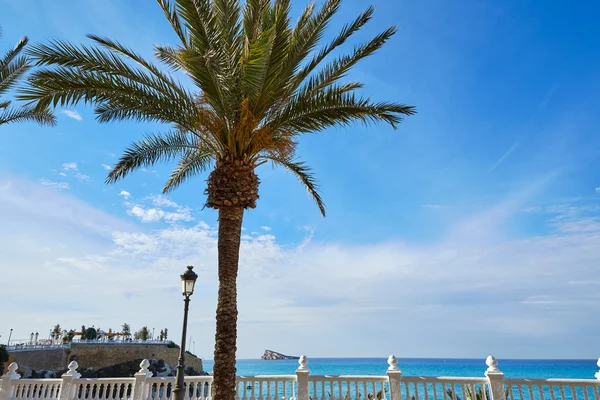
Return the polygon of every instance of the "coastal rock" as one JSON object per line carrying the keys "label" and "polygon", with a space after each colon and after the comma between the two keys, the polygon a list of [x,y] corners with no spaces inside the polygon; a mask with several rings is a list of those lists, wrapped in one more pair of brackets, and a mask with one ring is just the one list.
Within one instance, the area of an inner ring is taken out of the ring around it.
{"label": "coastal rock", "polygon": [[270,350],[265,350],[265,351],[261,358],[263,360],[292,360],[299,359],[299,357],[286,355]]}

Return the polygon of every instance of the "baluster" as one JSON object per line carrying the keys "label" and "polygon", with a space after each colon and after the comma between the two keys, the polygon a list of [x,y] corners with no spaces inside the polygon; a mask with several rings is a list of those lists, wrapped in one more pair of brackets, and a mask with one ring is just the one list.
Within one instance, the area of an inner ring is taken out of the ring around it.
{"label": "baluster", "polygon": [[267,388],[267,399],[270,400],[271,400],[271,381],[267,379],[265,381]]}
{"label": "baluster", "polygon": [[561,396],[561,400],[566,400],[566,398],[564,392],[564,386],[562,385],[559,386],[559,391]]}
{"label": "baluster", "polygon": [[570,390],[571,390],[572,400],[580,400],[577,391],[577,387],[575,386],[569,386]]}

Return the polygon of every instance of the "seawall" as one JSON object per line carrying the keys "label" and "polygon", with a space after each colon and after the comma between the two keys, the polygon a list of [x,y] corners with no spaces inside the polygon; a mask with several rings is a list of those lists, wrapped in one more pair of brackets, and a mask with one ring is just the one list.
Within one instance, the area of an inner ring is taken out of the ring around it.
{"label": "seawall", "polygon": [[[80,370],[91,368],[95,370],[138,359],[150,359],[163,360],[173,368],[178,364],[179,348],[170,348],[162,344],[85,344],[73,343],[70,349],[44,349],[9,352],[10,361],[16,361],[19,366],[19,370],[28,374],[33,370],[61,371],[66,370],[68,363],[74,360],[78,362]],[[186,367],[191,367],[200,372],[203,371],[202,360],[186,353],[185,362]]]}

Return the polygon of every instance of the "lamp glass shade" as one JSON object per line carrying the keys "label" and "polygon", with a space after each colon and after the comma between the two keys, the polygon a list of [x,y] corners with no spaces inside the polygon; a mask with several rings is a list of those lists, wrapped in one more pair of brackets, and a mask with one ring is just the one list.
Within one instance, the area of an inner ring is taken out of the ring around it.
{"label": "lamp glass shade", "polygon": [[197,278],[197,274],[192,271],[193,267],[192,266],[188,266],[186,271],[181,275],[182,283],[182,294],[185,296],[189,296],[193,294],[195,283]]}

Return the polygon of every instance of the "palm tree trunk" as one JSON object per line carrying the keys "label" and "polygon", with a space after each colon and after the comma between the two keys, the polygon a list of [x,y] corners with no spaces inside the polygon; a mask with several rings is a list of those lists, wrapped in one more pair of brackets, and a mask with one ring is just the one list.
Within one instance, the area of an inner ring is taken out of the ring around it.
{"label": "palm tree trunk", "polygon": [[233,400],[235,396],[237,320],[237,280],[241,232],[244,208],[232,206],[219,208],[218,260],[218,268],[219,286],[216,319],[216,331],[213,376],[213,400]]}

